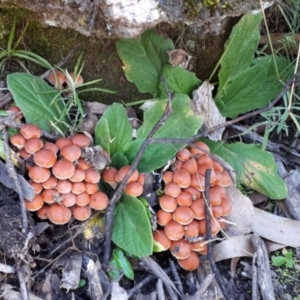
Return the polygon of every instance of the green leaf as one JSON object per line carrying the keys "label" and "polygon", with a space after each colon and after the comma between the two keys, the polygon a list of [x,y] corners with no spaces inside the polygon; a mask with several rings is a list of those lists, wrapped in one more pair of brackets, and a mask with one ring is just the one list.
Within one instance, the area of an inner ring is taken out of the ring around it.
{"label": "green leaf", "polygon": [[105,111],[103,115],[97,123],[95,129],[95,141],[97,145],[101,145],[112,157],[116,152],[123,153],[127,150],[131,143],[132,139],[132,127],[127,115],[125,108],[121,104],[115,103],[108,107]]}
{"label": "green leaf", "polygon": [[286,262],[286,258],[282,256],[272,256],[272,264],[277,267],[284,265]]}
{"label": "green leaf", "polygon": [[[172,102],[172,114],[166,121],[159,129],[156,133],[154,137],[157,138],[187,138],[195,134],[200,128],[202,124],[202,116],[195,116],[190,106],[190,100],[188,96],[184,95],[176,95]],[[144,123],[139,129],[137,133],[137,139],[146,138],[154,126],[159,120],[163,115],[167,105],[168,100],[154,101],[144,112]],[[178,149],[184,146],[181,144],[175,147],[179,148]]]}
{"label": "green leaf", "polygon": [[217,95],[221,95],[221,94],[228,83],[236,76],[240,73],[247,69],[251,64],[254,58],[254,55],[258,45],[260,37],[260,33],[258,27],[260,23],[262,18],[261,14],[254,15],[252,14],[245,14],[241,19],[238,24],[234,26],[229,38],[225,44],[225,50],[220,60],[221,69],[219,73],[219,86]]}
{"label": "green leaf", "polygon": [[[66,125],[61,122],[57,122],[58,119],[68,124],[70,124],[66,117],[62,115],[64,104],[57,91],[52,88],[43,80],[41,78],[24,73],[14,73],[7,76],[7,81],[8,87],[14,99],[16,104],[21,110],[25,117],[27,123],[35,124],[45,131],[51,132],[50,122],[53,122],[58,128],[64,132],[67,128]],[[49,105],[56,96],[57,99],[53,105]]]}
{"label": "green leaf", "polygon": [[[173,113],[160,128],[154,136],[156,138],[188,138],[197,133],[201,126],[202,122],[202,116],[195,116],[190,107],[190,99],[185,95],[176,95],[172,102]],[[167,163],[171,159],[175,156],[176,152],[184,146],[184,144],[174,144],[165,143],[161,144],[154,144],[148,145],[145,152],[140,161],[138,168],[140,172],[149,172],[161,167]],[[144,114],[144,122],[137,132],[137,139],[133,142],[128,150],[125,154],[131,164],[133,160],[134,160],[144,140],[161,117],[166,109],[167,100],[160,100],[162,101],[148,102],[150,103]]]}
{"label": "green leaf", "polygon": [[86,286],[86,280],[84,279],[80,279],[78,284],[78,288],[82,288],[82,287]]}
{"label": "green leaf", "polygon": [[259,146],[246,144],[240,142],[229,144],[218,143],[207,140],[204,141],[210,146],[212,152],[220,156],[232,166],[236,173],[237,181],[242,184],[255,190],[267,196],[272,199],[282,199],[287,197],[287,188],[282,178],[278,175],[277,166],[271,153],[261,150]]}
{"label": "green leaf", "polygon": [[[174,145],[165,143],[167,144],[152,144],[148,145],[138,165],[139,172],[144,173],[150,172],[163,166],[171,159],[176,155],[177,149]],[[144,140],[145,139],[139,139],[132,142],[131,146],[125,154],[128,159],[130,164],[131,164],[137,155]]]}
{"label": "green leaf", "polygon": [[129,165],[129,162],[127,158],[124,154],[118,152],[114,154],[111,158],[111,166],[112,166],[117,169],[119,169],[124,166],[127,165]]}
{"label": "green leaf", "polygon": [[113,226],[112,239],[115,244],[130,254],[141,257],[145,257],[152,254],[153,242],[152,234],[151,229],[150,222],[147,216],[146,210],[144,206],[138,199],[124,194],[121,200],[117,204],[114,211],[114,222]]}
{"label": "green leaf", "polygon": [[270,56],[266,56],[266,57],[254,60],[254,65],[238,75],[232,80],[232,82],[225,87],[222,94],[215,100],[223,116],[234,118],[240,114],[266,106],[276,97],[283,87],[278,81],[274,60],[276,64],[279,75],[282,81],[286,81],[291,76],[292,72],[291,64],[284,58],[275,56],[274,59]]}
{"label": "green leaf", "polygon": [[140,92],[152,94],[154,98],[159,95],[159,84],[161,80],[162,67],[168,62],[168,56],[166,51],[174,48],[174,44],[170,39],[166,39],[159,35],[153,30],[148,30],[142,34],[140,40],[134,39],[120,39],[116,44],[118,54],[124,64],[123,68],[127,80],[134,83]]}
{"label": "green leaf", "polygon": [[[165,65],[162,71],[163,76],[165,76],[169,90],[178,94],[184,94],[192,97],[192,92],[198,88],[201,83],[201,81],[196,77],[195,73],[190,72],[180,67],[174,67],[168,64],[169,65]],[[160,98],[167,98],[167,95],[164,84],[161,80],[159,84],[160,94]]]}
{"label": "green leaf", "polygon": [[286,258],[286,264],[289,268],[293,268],[294,266],[294,260],[290,258]]}
{"label": "green leaf", "polygon": [[242,113],[244,113],[257,107],[261,107],[261,99],[258,92],[263,84],[266,76],[266,73],[264,69],[258,66],[256,66],[247,69],[235,77],[231,84],[228,85],[224,88],[223,97],[215,99],[217,106],[220,99],[224,105],[223,109],[221,110],[221,114],[226,117],[233,118]]}
{"label": "green leaf", "polygon": [[[128,279],[134,280],[134,273],[131,265],[124,253],[120,248],[116,248],[113,252],[112,258],[109,263],[112,266],[117,268],[119,270],[117,270],[112,269],[109,273],[110,276],[112,280],[114,280],[121,277],[120,274],[124,274]],[[117,271],[118,274],[116,274],[116,270]]]}

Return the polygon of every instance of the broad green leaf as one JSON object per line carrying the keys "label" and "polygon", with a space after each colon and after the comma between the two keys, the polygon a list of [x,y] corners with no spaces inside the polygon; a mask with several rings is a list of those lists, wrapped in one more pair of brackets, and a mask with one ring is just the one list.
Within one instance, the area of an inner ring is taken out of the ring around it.
{"label": "broad green leaf", "polygon": [[123,154],[119,152],[115,153],[111,158],[111,166],[112,166],[117,169],[119,169],[124,166],[127,165],[129,165],[129,162],[126,156]]}
{"label": "broad green leaf", "polygon": [[[248,68],[246,70],[235,77],[231,84],[227,85],[224,89],[222,95],[220,99],[224,105],[222,110],[220,111],[223,116],[231,118],[234,118],[238,115],[261,106],[261,99],[259,96],[259,91],[264,82],[266,75],[265,69],[259,66]],[[216,103],[218,105],[219,98],[217,98]]]}
{"label": "broad green leaf", "polygon": [[153,97],[159,96],[159,84],[161,80],[162,67],[168,62],[168,56],[166,51],[174,48],[174,44],[170,39],[166,39],[159,35],[153,30],[148,30],[142,34],[140,40],[134,39],[120,39],[116,44],[118,54],[124,64],[123,68],[127,80],[134,83],[140,92],[153,94]]}
{"label": "broad green leaf", "polygon": [[247,69],[251,64],[254,58],[254,55],[258,45],[260,37],[260,33],[258,27],[262,19],[261,14],[254,15],[252,14],[245,14],[241,19],[238,24],[234,26],[229,38],[225,44],[225,50],[220,60],[221,69],[219,73],[219,86],[217,95],[221,95],[222,91],[230,81],[241,72]]}
{"label": "broad green leaf", "polygon": [[284,58],[275,56],[273,60],[272,56],[268,56],[254,60],[254,66],[247,69],[234,78],[231,83],[224,88],[223,93],[215,100],[223,116],[234,118],[240,114],[263,107],[269,104],[278,94],[282,90],[283,86],[278,79],[274,63],[274,59],[279,73],[280,79],[284,82],[291,76],[292,72],[291,64]]}
{"label": "broad green leaf", "polygon": [[132,127],[128,118],[125,108],[121,104],[115,103],[108,107],[105,111],[103,115],[97,123],[95,129],[95,140],[97,145],[101,145],[112,157],[116,152],[124,153],[128,148],[132,140]]}
{"label": "broad green leaf", "polygon": [[[172,102],[172,114],[159,129],[156,133],[154,137],[157,138],[187,138],[195,134],[200,128],[202,124],[202,116],[195,116],[190,106],[190,100],[188,96],[184,95],[176,95]],[[139,129],[137,133],[137,139],[146,138],[154,126],[163,115],[167,105],[167,100],[163,100],[159,101],[156,101],[144,111],[144,123]],[[177,148],[180,148],[184,145],[180,144]]]}
{"label": "broad green leaf", "polygon": [[152,254],[153,242],[152,234],[151,229],[150,222],[147,216],[146,210],[143,204],[137,199],[133,197],[128,196],[124,194],[121,200],[117,204],[114,211],[114,221],[112,235],[112,240],[116,245],[130,254],[140,257],[144,257],[148,256]]}
{"label": "broad green leaf", "polygon": [[[146,149],[138,165],[138,170],[143,173],[150,172],[163,166],[171,159],[176,155],[177,149],[174,145],[166,143],[164,144],[150,144]],[[138,139],[133,141],[130,147],[124,155],[128,158],[130,165],[137,155],[144,140],[145,139]]]}
{"label": "broad green leaf", "polygon": [[284,265],[286,262],[286,258],[282,256],[272,256],[272,263],[273,265],[278,267]]}
{"label": "broad green leaf", "polygon": [[[62,114],[64,107],[61,97],[58,96],[58,92],[51,87],[43,80],[41,78],[24,73],[14,73],[7,76],[7,81],[8,87],[14,99],[16,104],[21,110],[25,117],[27,123],[31,123],[36,125],[47,132],[51,132],[50,122],[52,122],[60,129],[64,132],[66,129],[66,125],[56,121],[60,118],[63,122],[68,123],[66,116],[62,116]],[[50,106],[50,104],[55,97],[57,99],[54,104]]]}
{"label": "broad green leaf", "polygon": [[[159,129],[154,136],[156,138],[188,138],[197,133],[201,126],[202,122],[202,116],[195,116],[190,107],[190,100],[188,96],[184,95],[176,95],[172,102],[173,113],[172,114]],[[138,153],[143,142],[163,114],[166,108],[167,100],[161,100],[150,103],[144,113],[144,122],[137,132],[137,139],[133,142],[128,150],[125,154],[131,164],[133,160],[134,160]],[[176,152],[184,146],[184,144],[175,144],[164,143],[160,144],[154,144],[148,145],[145,152],[140,161],[138,168],[140,172],[149,172],[161,167],[174,157]]]}
{"label": "broad green leaf", "polygon": [[123,274],[128,278],[132,280],[134,280],[134,273],[131,265],[124,253],[120,248],[116,248],[113,252],[112,257],[109,263],[109,265],[113,268],[107,272],[109,273],[111,279],[114,280],[119,279]]}
{"label": "broad green leaf", "polygon": [[[166,80],[169,90],[178,94],[184,94],[192,97],[192,92],[198,88],[201,83],[201,81],[196,77],[195,73],[190,72],[180,67],[174,67],[168,64],[169,65],[165,65],[162,71],[163,76],[165,76]],[[162,99],[167,98],[167,95],[164,84],[161,80],[159,85],[160,93],[160,98]]]}
{"label": "broad green leaf", "polygon": [[220,156],[231,165],[236,172],[237,181],[248,187],[249,187],[267,196],[272,199],[282,199],[287,197],[287,188],[282,178],[278,175],[277,166],[271,153],[261,150],[259,146],[246,144],[240,142],[229,144],[224,144],[221,142],[216,143],[208,140],[204,140],[210,147],[212,152]]}

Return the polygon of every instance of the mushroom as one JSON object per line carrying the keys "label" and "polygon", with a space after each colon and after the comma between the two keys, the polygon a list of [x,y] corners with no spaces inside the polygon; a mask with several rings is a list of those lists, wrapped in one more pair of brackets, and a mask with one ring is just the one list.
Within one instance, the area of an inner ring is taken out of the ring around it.
{"label": "mushroom", "polygon": [[74,193],[70,192],[71,193],[67,193],[62,195],[61,196],[62,199],[61,204],[67,207],[71,207],[76,204],[76,195]]}
{"label": "mushroom", "polygon": [[99,172],[95,169],[90,169],[85,172],[85,182],[89,183],[93,183],[95,184],[99,183],[101,176]]}
{"label": "mushroom", "polygon": [[179,260],[188,258],[192,252],[190,243],[188,242],[184,239],[180,239],[176,241],[172,241],[172,243],[170,249],[173,256]]}
{"label": "mushroom", "polygon": [[99,191],[89,196],[90,199],[89,202],[90,207],[96,210],[102,210],[106,209],[109,203],[109,201],[108,196],[104,193]]}
{"label": "mushroom", "polygon": [[69,222],[71,218],[71,212],[70,208],[64,206],[57,203],[53,203],[49,208],[47,212],[48,217],[51,222],[58,225],[62,225],[65,224]]}
{"label": "mushroom", "polygon": [[68,180],[58,180],[57,183],[56,189],[58,193],[63,194],[71,192],[72,188],[72,182]]}
{"label": "mushroom", "polygon": [[205,208],[206,204],[204,199],[203,198],[199,198],[195,200],[190,207],[190,208],[194,213],[194,218],[198,220],[201,220],[205,218]]}
{"label": "mushroom", "polygon": [[162,176],[162,178],[165,184],[172,182],[173,182],[173,176],[174,172],[172,171],[165,171]]}
{"label": "mushroom", "polygon": [[[84,192],[88,192],[86,193],[90,194],[86,188],[86,186],[87,184],[83,182],[75,182],[73,183],[72,184],[72,192],[76,195],[78,195]],[[95,193],[98,189],[98,187],[96,184],[96,190],[94,191]]]}
{"label": "mushroom", "polygon": [[33,159],[36,165],[46,168],[50,168],[55,164],[56,160],[57,159],[55,153],[50,150],[45,149],[41,149],[34,153]]}
{"label": "mushroom", "polygon": [[187,225],[187,224],[191,223],[194,218],[194,214],[193,210],[188,207],[186,207],[180,206],[176,208],[176,209],[173,213],[173,220],[174,220],[179,223],[183,225]]}
{"label": "mushroom", "polygon": [[[198,141],[196,142],[194,142],[193,145],[197,146],[195,147],[190,147],[190,151],[192,155],[192,156],[197,157],[199,157],[203,155],[206,155],[206,152],[208,153],[210,153],[210,149],[204,142]],[[203,150],[207,151],[205,152],[201,150]]]}
{"label": "mushroom", "polygon": [[166,236],[162,230],[155,230],[153,234],[153,239],[157,244],[159,248],[159,251],[156,252],[162,251],[165,251],[169,249],[171,246],[171,240]]}
{"label": "mushroom", "polygon": [[84,221],[88,219],[91,215],[91,209],[89,205],[83,206],[74,205],[72,208],[72,214],[75,219],[80,221]]}
{"label": "mushroom", "polygon": [[23,136],[25,139],[36,138],[40,138],[42,134],[42,133],[41,129],[37,126],[33,124],[25,124],[21,127],[20,132]]}
{"label": "mushroom", "polygon": [[187,160],[191,157],[191,153],[190,152],[187,148],[185,148],[181,149],[181,150],[177,152],[176,156],[179,160],[183,162]]}
{"label": "mushroom", "polygon": [[10,139],[11,144],[15,146],[16,148],[20,150],[20,149],[24,148],[26,140],[23,136],[23,135],[19,133],[20,134],[17,134],[13,135]]}
{"label": "mushroom", "polygon": [[191,251],[190,256],[184,259],[178,260],[179,265],[184,269],[188,271],[192,271],[196,270],[199,265],[200,265],[200,261],[198,255],[193,251]]}
{"label": "mushroom", "polygon": [[80,158],[81,154],[81,150],[79,146],[71,144],[72,145],[67,145],[61,148],[60,153],[61,156],[66,159],[72,162],[76,161]]}
{"label": "mushroom", "polygon": [[49,205],[45,204],[38,210],[37,211],[37,216],[41,219],[45,220],[48,219],[48,213]]}
{"label": "mushroom", "polygon": [[61,159],[56,162],[52,168],[53,175],[59,179],[68,179],[74,175],[75,171],[75,167],[71,161],[65,159]]}
{"label": "mushroom", "polygon": [[171,221],[165,225],[164,230],[165,235],[171,240],[173,241],[180,240],[184,235],[184,229],[183,225],[182,225],[177,222],[173,220]]}
{"label": "mushroom", "polygon": [[76,196],[76,205],[81,206],[85,206],[89,204],[90,200],[90,195],[85,192],[82,193],[77,195]]}
{"label": "mushroom", "polygon": [[91,141],[89,137],[88,137],[84,134],[76,134],[74,135],[73,135],[70,139],[73,145],[76,145],[80,147],[81,149],[87,147],[91,144]]}
{"label": "mushroom", "polygon": [[180,206],[184,206],[188,207],[193,203],[193,199],[191,194],[185,191],[182,191],[178,196],[176,199],[178,205]]}
{"label": "mushroom", "polygon": [[[116,180],[117,182],[121,182],[126,175],[128,174],[130,167],[131,166],[127,165],[119,169],[116,175]],[[131,182],[137,181],[137,180],[139,176],[139,172],[136,170],[134,170],[133,174],[128,178],[127,183],[127,184]]]}
{"label": "mushroom", "polygon": [[42,183],[49,179],[50,175],[50,173],[49,169],[38,166],[34,166],[29,170],[28,174],[31,179],[35,182],[40,183]]}
{"label": "mushroom", "polygon": [[104,169],[101,175],[102,176],[102,180],[107,183],[113,188],[116,188],[117,184],[116,179],[117,169],[116,169],[112,167],[107,167],[109,168]]}
{"label": "mushroom", "polygon": [[71,140],[65,137],[61,137],[57,139],[55,143],[55,145],[59,148],[57,149],[62,149],[64,147],[68,145],[71,145],[72,144]]}
{"label": "mushroom", "polygon": [[184,235],[187,237],[191,237],[189,238],[196,237],[199,235],[199,225],[197,221],[195,220],[192,221],[192,222],[185,226],[184,227],[184,232],[185,230]]}
{"label": "mushroom", "polygon": [[85,183],[85,190],[89,195],[93,194],[98,191],[98,185],[96,184],[89,183]]}
{"label": "mushroom", "polygon": [[85,180],[85,178],[86,174],[84,170],[83,170],[78,167],[76,167],[75,170],[75,172],[73,176],[68,179],[72,182],[81,182]]}
{"label": "mushroom", "polygon": [[124,189],[125,193],[130,196],[134,197],[138,197],[138,196],[142,195],[143,191],[143,187],[139,182],[135,181],[136,182],[131,182],[127,183]]}
{"label": "mushroom", "polygon": [[181,188],[180,187],[177,183],[173,182],[169,182],[171,183],[166,184],[164,190],[165,194],[172,197],[176,198],[181,192]]}
{"label": "mushroom", "polygon": [[40,139],[36,138],[29,138],[25,143],[24,148],[28,153],[33,154],[39,150],[43,147],[43,143]]}
{"label": "mushroom", "polygon": [[51,72],[47,78],[48,82],[53,85],[55,89],[60,90],[64,89],[63,88],[63,86],[66,81],[66,77],[64,73],[58,70],[53,71],[55,72]]}
{"label": "mushroom", "polygon": [[79,168],[83,170],[87,170],[93,167],[92,166],[92,165],[86,162],[83,158],[79,158],[77,162],[78,169]]}
{"label": "mushroom", "polygon": [[181,188],[186,188],[191,185],[191,177],[189,172],[183,169],[179,169],[175,171],[174,170],[173,181],[173,182],[177,183]]}
{"label": "mushroom", "polygon": [[173,212],[177,207],[177,203],[176,198],[172,197],[168,195],[163,195],[159,198],[159,202],[160,206],[164,211],[169,212]]}
{"label": "mushroom", "polygon": [[42,196],[40,195],[35,195],[34,199],[31,201],[24,199],[25,206],[28,211],[36,211],[40,209],[43,205],[44,204],[44,200]]}
{"label": "mushroom", "polygon": [[53,176],[50,176],[49,179],[42,183],[42,187],[45,189],[54,189],[56,187],[57,183],[57,178]]}
{"label": "mushroom", "polygon": [[165,210],[159,209],[161,210],[158,210],[156,214],[157,222],[159,225],[164,226],[169,222],[171,221],[173,217],[172,218],[172,213],[164,211]]}

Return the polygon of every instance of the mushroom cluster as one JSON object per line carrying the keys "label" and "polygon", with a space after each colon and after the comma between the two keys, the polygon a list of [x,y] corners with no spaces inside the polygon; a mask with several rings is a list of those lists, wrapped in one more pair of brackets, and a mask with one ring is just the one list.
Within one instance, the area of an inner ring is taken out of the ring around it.
{"label": "mushroom cluster", "polygon": [[163,228],[154,231],[154,240],[160,244],[163,250],[170,249],[173,256],[177,258],[181,267],[190,271],[196,269],[199,264],[199,259],[197,253],[202,254],[206,254],[207,249],[206,244],[201,237],[205,237],[206,233],[205,209],[206,203],[204,198],[205,182],[205,173],[207,169],[211,169],[210,188],[211,234],[216,235],[225,224],[220,217],[230,214],[232,207],[231,202],[224,187],[231,185],[231,179],[227,171],[217,162],[213,160],[209,154],[210,150],[208,146],[202,142],[195,142],[196,147],[184,148],[177,153],[176,158],[170,169],[164,172],[162,177],[164,182],[164,193],[159,199],[160,208],[157,212],[157,223]]}
{"label": "mushroom cluster", "polygon": [[29,182],[35,191],[35,198],[31,201],[25,200],[25,205],[28,211],[36,211],[39,218],[44,219],[48,218],[53,223],[62,225],[68,222],[73,214],[74,219],[82,221],[88,219],[91,214],[91,209],[100,210],[104,210],[108,205],[109,200],[106,194],[98,190],[98,185],[101,176],[98,170],[94,169],[91,164],[87,163],[82,157],[82,150],[90,145],[90,140],[85,134],[76,134],[69,138],[61,137],[54,143],[41,140],[41,129],[32,124],[25,124],[21,128],[19,133],[11,137],[10,141],[18,150],[19,155],[26,161],[26,167],[28,171]]}
{"label": "mushroom cluster", "polygon": [[[141,173],[140,173],[135,169],[131,176],[128,179],[125,186],[124,191],[127,195],[135,197],[141,196],[143,192],[143,188],[145,180],[145,175]],[[122,167],[118,170],[117,169],[113,167],[109,167],[105,169],[102,173],[102,180],[107,183],[113,188],[114,188],[122,181],[129,171],[130,167],[131,166],[127,165]]]}
{"label": "mushroom cluster", "polygon": [[68,73],[68,77],[62,72],[58,70],[54,70],[56,71],[50,73],[47,78],[48,82],[52,85],[53,85],[55,89],[59,90],[63,90],[65,87],[70,88],[73,86],[77,87],[83,84],[84,81],[82,76],[73,72]]}

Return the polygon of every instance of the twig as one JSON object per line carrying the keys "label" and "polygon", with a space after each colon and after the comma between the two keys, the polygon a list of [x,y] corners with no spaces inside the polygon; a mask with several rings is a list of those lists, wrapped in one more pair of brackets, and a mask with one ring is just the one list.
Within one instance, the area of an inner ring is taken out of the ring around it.
{"label": "twig", "polygon": [[17,272],[18,278],[20,285],[21,299],[24,300],[30,300],[28,292],[25,281],[24,276],[24,274],[21,262],[20,260],[17,264]]}
{"label": "twig", "polygon": [[[211,232],[210,211],[210,179],[212,170],[211,169],[207,169],[205,173],[205,190],[204,194],[206,203],[205,207],[206,227],[206,238],[209,242],[212,238]],[[230,299],[227,292],[226,288],[218,270],[214,261],[213,254],[213,250],[212,243],[208,243],[207,246],[207,257],[210,263],[212,269],[215,275],[216,280],[220,287],[225,298],[226,299]]]}
{"label": "twig", "polygon": [[[11,93],[7,93],[2,97],[0,99],[0,108],[2,108],[12,100],[12,96]],[[59,67],[65,64],[73,54],[78,47],[78,45],[76,45],[63,60],[58,63],[57,66],[59,66]],[[45,72],[40,76],[40,78],[44,79],[53,71],[49,70]]]}
{"label": "twig", "polygon": [[172,101],[175,95],[170,92],[163,77],[163,81],[168,94],[168,102],[165,111],[163,115],[154,126],[142,144],[140,149],[131,166],[128,173],[124,178],[119,184],[114,193],[114,194],[110,200],[110,204],[106,211],[105,218],[105,230],[104,253],[103,264],[107,266],[110,256],[111,242],[113,219],[113,212],[116,204],[120,199],[122,195],[122,192],[126,184],[128,179],[132,174],[137,167],[147,147],[152,141],[155,134],[158,130],[164,123],[172,113]]}
{"label": "twig", "polygon": [[181,294],[184,295],[183,287],[178,273],[175,265],[173,260],[171,259],[169,259],[169,262],[171,269],[172,274],[174,278],[175,284]]}
{"label": "twig", "polygon": [[21,212],[22,216],[22,233],[26,233],[28,229],[28,223],[25,204],[24,201],[24,196],[22,188],[18,179],[18,178],[17,174],[10,157],[11,157],[11,153],[8,142],[8,136],[7,131],[5,127],[3,127],[2,130],[3,138],[3,142],[5,151],[6,159],[6,164],[9,175],[13,181],[16,190],[19,196]]}
{"label": "twig", "polygon": [[254,253],[252,261],[252,300],[259,300],[258,293],[258,285],[257,276],[258,278],[256,263],[257,258],[257,254],[255,253]]}

